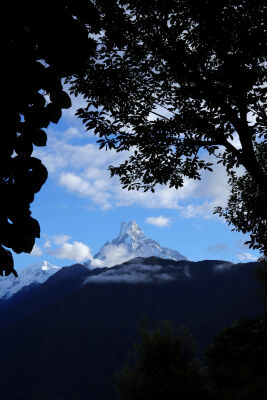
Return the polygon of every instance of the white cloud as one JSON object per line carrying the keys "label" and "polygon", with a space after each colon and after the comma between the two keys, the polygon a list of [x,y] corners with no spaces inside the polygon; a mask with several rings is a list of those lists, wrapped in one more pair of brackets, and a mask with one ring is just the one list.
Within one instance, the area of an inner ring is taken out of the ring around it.
{"label": "white cloud", "polygon": [[53,236],[53,240],[54,244],[58,245],[62,245],[66,243],[71,237],[72,236],[62,234],[58,234]]}
{"label": "white cloud", "polygon": [[242,261],[257,261],[258,259],[258,257],[256,257],[253,255],[249,253],[243,252],[244,253],[239,253],[237,256],[238,259]]}
{"label": "white cloud", "polygon": [[47,249],[51,248],[51,240],[47,239],[44,244],[44,248]]}
{"label": "white cloud", "polygon": [[65,243],[60,246],[60,247],[49,250],[49,254],[50,254],[60,259],[67,259],[74,260],[77,262],[82,262],[91,258],[92,258],[91,252],[89,247],[85,244],[81,242],[75,241],[72,243]]}
{"label": "white cloud", "polygon": [[65,134],[68,138],[81,137],[82,135],[82,134],[78,128],[74,126],[70,126],[64,133],[64,136]]}
{"label": "white cloud", "polygon": [[129,284],[146,283],[168,281],[176,279],[176,277],[171,275],[167,273],[162,273],[162,267],[158,265],[154,265],[152,266],[135,263],[133,264],[129,264],[120,268],[119,270],[115,270],[111,269],[100,274],[89,277],[84,281],[84,284],[95,283],[131,283]]}
{"label": "white cloud", "polygon": [[146,219],[146,223],[149,224],[159,227],[169,227],[171,220],[171,218],[165,217],[162,215],[158,216],[160,217],[147,217]]}
{"label": "white cloud", "polygon": [[[187,218],[199,217],[206,218],[213,218],[213,207],[220,205],[225,206],[229,193],[226,170],[221,164],[217,165],[215,157],[210,160],[215,163],[213,172],[202,171],[202,182],[185,179],[183,188],[177,189],[162,185],[157,185],[154,193],[149,192],[123,190],[117,177],[111,178],[108,169],[109,165],[120,165],[131,153],[127,152],[117,153],[113,150],[108,151],[99,150],[95,140],[87,134],[80,134],[78,127],[71,127],[64,133],[52,135],[48,134],[48,144],[46,148],[36,150],[35,155],[42,160],[48,169],[50,178],[55,179],[60,186],[73,194],[87,199],[95,205],[102,209],[107,209],[113,207],[127,207],[136,205],[151,209],[164,208],[178,210],[181,216]],[[75,142],[68,142],[73,135]]]}
{"label": "white cloud", "polygon": [[40,247],[36,245],[34,245],[34,246],[30,254],[30,255],[35,256],[40,256],[42,255],[42,251]]}
{"label": "white cloud", "polygon": [[207,201],[205,201],[200,205],[194,205],[190,204],[186,206],[182,209],[180,214],[185,218],[189,218],[200,217],[207,219],[213,218],[214,217],[213,212],[215,206],[218,205],[216,201],[211,202]]}
{"label": "white cloud", "polygon": [[126,207],[133,205],[139,205],[149,209],[156,208],[180,209],[183,208],[179,205],[179,201],[182,196],[182,192],[168,187],[163,185],[157,185],[155,189],[155,193],[138,191],[131,191],[123,190],[119,182],[118,182],[113,186],[112,190],[114,194],[113,203],[115,206]]}
{"label": "white cloud", "polygon": [[85,179],[79,176],[72,173],[62,173],[59,178],[59,182],[60,186],[65,187],[68,191],[73,192],[77,194],[82,197],[86,197],[91,199],[94,202],[101,206],[102,209],[106,209],[110,207],[109,199],[111,195],[105,188],[105,182],[98,181],[96,180],[91,183]]}
{"label": "white cloud", "polygon": [[226,263],[219,264],[214,266],[213,269],[216,272],[223,272],[228,270],[232,268],[233,267],[233,263],[229,262],[224,262]]}
{"label": "white cloud", "polygon": [[[101,257],[105,258],[102,262],[102,266],[105,267],[111,267],[115,265],[120,264],[129,260],[135,257],[136,257],[136,255],[128,251],[128,247],[123,244],[117,245],[110,243],[105,246],[101,252]],[[92,261],[91,264],[92,266]]]}
{"label": "white cloud", "polygon": [[90,247],[83,243],[78,241],[69,242],[71,238],[71,236],[64,234],[58,234],[47,238],[44,244],[44,248],[48,254],[60,259],[65,259],[74,260],[77,262],[82,262],[90,260],[92,268],[103,266],[103,261],[95,259],[91,253]]}
{"label": "white cloud", "polygon": [[218,216],[214,215],[213,211],[216,206],[225,206],[230,193],[230,189],[228,183],[228,178],[224,167],[220,164],[216,164],[216,160],[213,156],[210,161],[214,163],[213,167],[213,172],[207,171],[203,171],[201,175],[201,181],[193,181],[191,184],[191,191],[188,189],[185,200],[189,201],[189,204],[185,204],[181,210],[180,215],[185,218],[192,218],[199,217],[207,219],[214,218],[218,218]]}

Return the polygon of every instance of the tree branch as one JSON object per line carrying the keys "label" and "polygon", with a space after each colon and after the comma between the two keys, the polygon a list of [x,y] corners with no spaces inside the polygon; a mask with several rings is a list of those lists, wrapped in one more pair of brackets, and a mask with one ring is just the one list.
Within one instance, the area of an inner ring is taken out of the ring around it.
{"label": "tree branch", "polygon": [[168,122],[169,120],[170,119],[160,114],[153,111],[150,111],[151,113],[162,118],[167,120]]}

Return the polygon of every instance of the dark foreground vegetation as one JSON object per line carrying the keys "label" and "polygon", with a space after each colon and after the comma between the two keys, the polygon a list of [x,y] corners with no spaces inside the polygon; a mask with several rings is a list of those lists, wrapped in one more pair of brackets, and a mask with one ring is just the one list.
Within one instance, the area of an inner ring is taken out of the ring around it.
{"label": "dark foreground vegetation", "polygon": [[[216,366],[226,365],[224,373],[231,372],[244,374],[246,383],[257,373],[252,369],[251,376],[244,363],[244,371],[238,367],[245,362],[249,363],[258,360],[259,378],[264,375],[265,358],[261,359],[259,353],[266,351],[262,337],[255,321],[262,315],[263,308],[254,292],[260,286],[255,278],[256,263],[239,264],[232,266],[221,261],[205,261],[199,262],[162,260],[155,258],[143,260],[144,264],[157,270],[160,264],[167,275],[183,266],[189,275],[176,280],[142,283],[89,283],[83,286],[84,279],[97,274],[104,274],[103,270],[89,271],[85,266],[77,265],[64,268],[51,277],[43,284],[16,295],[6,302],[5,309],[1,303],[0,320],[2,324],[0,332],[0,341],[3,345],[1,349],[0,374],[1,395],[6,400],[16,400],[23,395],[30,400],[71,400],[75,399],[112,400],[118,398],[114,389],[116,372],[122,369],[126,355],[132,348],[133,343],[139,341],[138,322],[142,316],[147,316],[153,325],[147,327],[149,332],[154,330],[153,324],[162,321],[168,321],[176,327],[183,325],[188,327],[196,343],[195,351],[189,353],[203,361],[205,351],[224,327],[230,326],[239,318],[248,318],[246,323],[222,335],[224,339],[215,344],[215,350],[210,355],[213,374],[218,374]],[[162,359],[164,370],[169,361]],[[114,270],[119,274],[121,266],[117,266]],[[174,330],[170,337],[177,337]],[[244,335],[248,324],[248,336]],[[190,374],[191,366],[189,370],[188,383],[191,378]],[[165,374],[164,381],[168,376],[169,372]],[[157,363],[161,363],[160,355]],[[224,265],[225,269],[217,268]],[[253,363],[249,368],[255,368]],[[164,346],[165,341],[159,343]]]}
{"label": "dark foreground vegetation", "polygon": [[162,399],[205,400],[237,400],[241,399],[252,400],[262,400],[266,399],[267,387],[266,377],[267,371],[267,363],[266,359],[267,349],[266,337],[267,333],[267,316],[261,318],[246,320],[240,320],[222,331],[205,353],[204,360],[199,361],[194,356],[192,337],[185,328],[175,329],[167,322],[160,323],[152,328],[144,324],[141,328],[141,342],[135,345],[135,350],[130,355],[127,363],[122,371],[117,375],[117,384],[118,398],[122,400]]}

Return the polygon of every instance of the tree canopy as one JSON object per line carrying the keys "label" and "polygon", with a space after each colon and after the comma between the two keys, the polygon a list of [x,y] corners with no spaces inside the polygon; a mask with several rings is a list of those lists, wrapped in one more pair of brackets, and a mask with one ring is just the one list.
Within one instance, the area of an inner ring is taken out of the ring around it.
{"label": "tree canopy", "polygon": [[[184,178],[200,179],[202,170],[212,170],[212,163],[206,155],[213,155],[219,163],[223,163],[228,173],[232,175],[237,167],[242,166],[247,170],[247,175],[262,197],[262,207],[266,214],[267,192],[266,157],[263,164],[257,157],[256,143],[266,140],[266,31],[264,22],[266,15],[266,3],[261,0],[219,0],[170,0],[166,1],[116,0],[94,0],[101,19],[101,32],[99,36],[96,56],[83,77],[75,76],[70,80],[73,94],[82,93],[87,99],[87,107],[77,111],[88,130],[93,129],[98,136],[100,148],[131,151],[129,158],[119,166],[110,166],[111,175],[118,174],[124,188],[132,189],[153,190],[156,184],[167,184],[178,189],[183,186]],[[239,222],[238,228],[245,233],[247,229]],[[262,219],[261,209],[256,214]]]}
{"label": "tree canopy", "polygon": [[191,336],[186,328],[175,329],[169,322],[163,322],[150,326],[146,324],[140,328],[141,341],[135,345],[135,350],[129,354],[128,359],[124,367],[117,376],[117,391],[121,400],[165,399],[164,398],[184,400],[198,399],[227,400],[265,400],[267,387],[266,376],[267,371],[266,352],[266,343],[267,323],[266,315],[258,318],[239,320],[219,333],[205,352],[205,357],[200,360],[192,360],[192,340]]}
{"label": "tree canopy", "polygon": [[0,275],[13,273],[17,275],[14,269],[12,253],[6,248],[10,248],[17,253],[31,252],[35,242],[35,238],[40,236],[40,229],[38,221],[31,217],[30,205],[35,195],[47,179],[47,170],[40,160],[32,156],[33,146],[45,146],[47,138],[44,130],[51,122],[57,123],[61,116],[62,109],[71,107],[70,96],[63,90],[62,79],[73,74],[83,74],[88,61],[95,51],[95,43],[93,39],[88,38],[88,32],[96,32],[98,28],[97,12],[93,4],[86,0],[62,0],[54,1],[50,0],[40,3],[25,0],[21,2],[5,2],[3,16],[7,22],[3,44],[3,53],[5,108],[2,121],[4,126],[0,149],[0,188],[1,192],[0,207]]}
{"label": "tree canopy", "polygon": [[204,388],[204,373],[201,366],[198,362],[192,360],[193,349],[191,336],[185,328],[176,329],[167,322],[161,322],[150,327],[146,324],[142,325],[140,331],[141,337],[141,341],[135,345],[135,350],[128,355],[128,361],[117,377],[117,391],[121,400],[141,400],[146,399],[161,400],[165,398],[170,399],[174,399],[187,400],[196,398],[201,399],[207,399],[207,394]]}
{"label": "tree canopy", "polygon": [[[246,169],[248,178],[262,198],[263,210],[256,213],[261,220],[266,213],[267,196],[266,159],[260,162],[255,144],[266,139],[266,30],[265,26],[266,6],[264,0],[169,0],[162,2],[158,0],[62,0],[33,4],[29,0],[5,3],[3,14],[8,22],[3,45],[5,109],[3,116],[6,129],[2,135],[0,170],[1,199],[0,204],[0,274],[16,274],[9,248],[18,253],[31,251],[40,231],[39,223],[31,217],[30,204],[47,178],[47,172],[40,160],[32,156],[33,146],[45,146],[47,138],[45,131],[50,122],[57,123],[64,109],[71,105],[69,96],[62,88],[62,78],[71,85],[71,93],[84,95],[88,102],[88,106],[78,111],[88,130],[93,129],[99,137],[100,148],[115,148],[118,152],[131,150],[129,158],[119,166],[110,166],[111,174],[119,176],[124,187],[130,189],[154,190],[156,184],[167,184],[178,189],[183,186],[184,178],[200,179],[202,170],[212,170],[212,163],[206,155],[212,155],[222,162],[231,178],[240,165]],[[233,190],[241,190],[242,185],[232,178]],[[238,221],[237,228],[246,233],[251,224],[244,226]],[[240,147],[234,145],[233,137],[239,139]],[[229,221],[235,225],[237,219],[230,217],[228,208]],[[250,244],[259,244],[257,234]]]}
{"label": "tree canopy", "polygon": [[231,326],[226,328],[215,338],[214,343],[210,346],[206,352],[206,360],[208,368],[212,398],[218,400],[237,400],[241,399],[252,400],[262,400],[266,398],[267,384],[266,378],[267,370],[266,354],[267,354],[266,336],[267,330],[267,322],[266,315],[259,318],[238,320]]}
{"label": "tree canopy", "polygon": [[[231,193],[227,205],[224,209],[218,206],[215,210],[216,213],[225,218],[226,222],[234,226],[233,230],[241,231],[244,233],[250,233],[250,240],[245,243],[250,245],[249,246],[260,250],[266,257],[267,253],[267,214],[266,197],[249,173],[245,173],[241,176],[237,176],[236,172],[232,170],[229,181],[231,188]],[[258,162],[262,165],[263,169],[267,175],[267,166],[266,162],[267,158],[267,143],[262,142],[255,145],[255,151]]]}

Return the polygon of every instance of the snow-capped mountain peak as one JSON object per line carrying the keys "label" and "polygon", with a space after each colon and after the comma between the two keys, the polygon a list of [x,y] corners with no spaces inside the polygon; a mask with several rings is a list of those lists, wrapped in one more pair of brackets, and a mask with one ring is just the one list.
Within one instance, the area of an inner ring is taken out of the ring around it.
{"label": "snow-capped mountain peak", "polygon": [[134,239],[139,240],[143,238],[144,239],[146,238],[144,233],[143,231],[137,224],[134,220],[129,221],[131,222],[122,222],[120,232],[117,238],[112,241],[114,241],[119,242],[124,240],[127,235],[133,238]]}
{"label": "snow-capped mountain peak", "polygon": [[[177,261],[182,260],[188,260],[185,256],[181,255],[177,250],[170,249],[162,246],[156,241],[147,237],[143,231],[133,219],[129,222],[123,222],[118,236],[110,242],[106,242],[95,256],[83,265],[92,269],[100,267],[112,267],[138,257],[144,258],[155,257]],[[12,275],[0,277],[0,299],[8,299],[23,288],[31,285],[35,285],[43,283],[51,276],[61,269],[61,267],[55,266],[46,261],[40,262],[18,270],[18,279]]]}
{"label": "snow-capped mountain peak", "polygon": [[[111,267],[112,266],[129,260],[136,257],[149,257],[154,256],[165,259],[171,259],[177,261],[187,259],[186,257],[182,255],[177,251],[162,246],[154,240],[147,237],[143,231],[133,219],[129,222],[123,222],[118,236],[110,242],[106,242],[104,246],[99,251],[95,256],[95,259],[103,261],[103,266]],[[90,265],[90,261],[89,263],[86,265]]]}
{"label": "snow-capped mountain peak", "polygon": [[41,268],[43,271],[47,271],[52,269],[53,268],[59,268],[57,267],[52,265],[46,261],[43,261],[42,265],[43,264]]}
{"label": "snow-capped mountain peak", "polygon": [[34,284],[42,283],[46,281],[46,280],[61,268],[53,265],[46,261],[41,261],[41,262],[34,264],[28,266],[23,268],[18,271],[18,278],[12,275],[0,277],[0,298],[5,299],[9,298],[12,296],[24,287]]}

